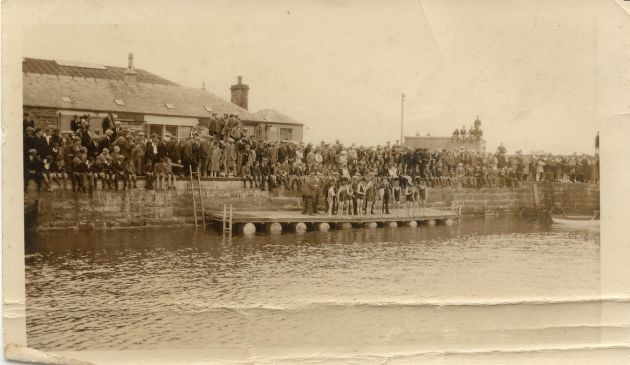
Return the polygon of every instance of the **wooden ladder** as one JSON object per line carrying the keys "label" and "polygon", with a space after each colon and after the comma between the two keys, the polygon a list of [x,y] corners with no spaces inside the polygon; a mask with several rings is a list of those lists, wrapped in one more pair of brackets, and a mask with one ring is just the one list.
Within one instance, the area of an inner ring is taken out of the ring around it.
{"label": "wooden ladder", "polygon": [[225,238],[226,233],[230,237],[232,237],[233,225],[232,214],[233,208],[232,204],[229,204],[229,214],[228,211],[228,205],[223,203],[222,229],[222,233]]}
{"label": "wooden ladder", "polygon": [[189,165],[190,183],[191,193],[193,204],[194,219],[195,227],[198,227],[198,213],[202,214],[201,215],[203,227],[205,228],[206,224],[205,215],[205,211],[204,202],[201,189],[200,177],[198,172],[193,173],[191,165],[190,167]]}

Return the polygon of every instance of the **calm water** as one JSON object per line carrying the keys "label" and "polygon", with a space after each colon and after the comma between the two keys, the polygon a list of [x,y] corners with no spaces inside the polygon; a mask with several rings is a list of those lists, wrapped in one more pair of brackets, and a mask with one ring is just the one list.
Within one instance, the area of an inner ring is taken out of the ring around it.
{"label": "calm water", "polygon": [[[465,219],[460,225],[433,227],[339,231],[241,237],[224,240],[214,232],[196,232],[192,229],[120,231],[93,233],[42,233],[28,238],[26,265],[27,297],[27,331],[29,347],[51,350],[81,349],[104,350],[113,348],[134,350],[163,348],[176,349],[209,348],[241,350],[245,348],[271,349],[290,348],[303,356],[323,348],[341,355],[355,352],[384,353],[416,353],[445,350],[464,351],[475,348],[521,349],[555,345],[577,346],[600,339],[600,305],[595,301],[577,302],[599,297],[599,232],[563,230],[517,218]],[[543,310],[540,301],[554,301]]]}

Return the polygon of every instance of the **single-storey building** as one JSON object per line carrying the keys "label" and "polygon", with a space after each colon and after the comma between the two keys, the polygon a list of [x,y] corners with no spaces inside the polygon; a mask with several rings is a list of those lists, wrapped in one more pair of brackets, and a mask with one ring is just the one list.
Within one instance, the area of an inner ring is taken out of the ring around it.
{"label": "single-storey building", "polygon": [[287,140],[296,141],[303,141],[303,124],[296,120],[274,109],[262,109],[254,114],[265,121],[273,121],[273,124],[266,130],[266,140],[275,141]]}
{"label": "single-storey building", "polygon": [[[113,113],[115,120],[119,120],[131,130],[162,135],[167,132],[179,138],[186,136],[194,129],[208,125],[210,112],[238,114],[247,134],[263,140],[278,140],[280,135],[289,136],[290,140],[301,142],[303,123],[287,124],[285,120],[278,123],[270,118],[264,118],[247,110],[249,85],[243,84],[239,75],[237,84],[231,86],[231,102],[205,90],[182,86],[147,71],[133,67],[133,54],[129,54],[128,68],[69,61],[24,58],[22,63],[23,79],[23,109],[35,120],[36,126],[68,130],[74,115],[89,115],[90,130],[101,130],[101,122],[108,112]],[[284,131],[291,128],[291,134]]]}

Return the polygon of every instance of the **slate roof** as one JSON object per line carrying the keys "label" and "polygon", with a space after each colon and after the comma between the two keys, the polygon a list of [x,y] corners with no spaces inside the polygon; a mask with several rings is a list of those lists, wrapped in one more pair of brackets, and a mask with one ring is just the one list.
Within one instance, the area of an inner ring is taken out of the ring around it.
{"label": "slate roof", "polygon": [[266,121],[281,124],[298,125],[302,125],[304,124],[274,109],[263,109],[258,111],[254,114],[262,119],[263,117]]}
{"label": "slate roof", "polygon": [[[221,115],[225,112],[230,113],[238,113],[242,121],[262,121],[261,117],[244,109],[205,90],[185,87],[141,82],[129,83],[112,79],[74,77],[23,73],[23,105],[30,106],[75,110],[123,112],[172,116],[204,118],[209,116],[204,106],[208,106]],[[117,104],[114,99],[119,99],[125,102],[123,106]],[[166,103],[173,104],[173,109],[167,108]],[[68,97],[70,101],[64,101],[64,97]]]}
{"label": "slate roof", "polygon": [[[44,75],[70,76],[80,78],[102,79],[124,81],[124,77],[125,67],[117,67],[101,65],[103,69],[67,66],[61,65],[54,60],[50,60],[31,58],[24,58],[22,64],[22,72]],[[150,83],[177,86],[178,84],[141,69],[136,69],[137,74],[136,78],[138,82]]]}

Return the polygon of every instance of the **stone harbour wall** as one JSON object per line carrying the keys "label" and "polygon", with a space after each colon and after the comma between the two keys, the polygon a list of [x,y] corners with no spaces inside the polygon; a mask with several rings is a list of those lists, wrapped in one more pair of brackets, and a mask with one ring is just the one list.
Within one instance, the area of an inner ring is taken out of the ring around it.
{"label": "stone harbour wall", "polygon": [[[137,189],[115,191],[98,189],[91,193],[75,193],[70,190],[56,189],[51,192],[30,192],[26,195],[37,204],[37,225],[39,229],[105,229],[178,226],[195,224],[190,182],[178,179],[175,190],[144,190],[144,180],[139,180]],[[499,213],[519,213],[523,210],[546,210],[557,202],[568,211],[573,213],[590,214],[599,207],[599,186],[595,184],[546,183],[540,184],[525,182],[514,188],[493,188],[471,189],[441,188],[429,189],[427,205],[437,209],[449,209],[456,205],[461,206],[462,215],[475,215]],[[222,211],[224,204],[232,204],[234,211],[293,210],[301,209],[301,196],[299,192],[278,190],[270,192],[254,188],[243,188],[242,182],[237,179],[205,180],[201,182],[201,189],[206,211]],[[320,197],[320,205],[323,209],[324,199]]]}
{"label": "stone harbour wall", "polygon": [[[92,192],[82,192],[76,193],[69,190],[55,189],[51,192],[29,192],[30,199],[37,202],[39,229],[58,229],[62,228],[91,229],[151,227],[194,225],[194,211],[190,183],[184,180],[177,180],[173,190],[144,190],[144,180],[138,180],[138,188],[115,191],[98,189]],[[221,181],[201,181],[201,191],[206,211],[214,210],[219,211],[223,209],[223,204],[232,204],[234,210],[299,209],[299,201],[257,189],[244,189],[241,181],[234,179]]]}

